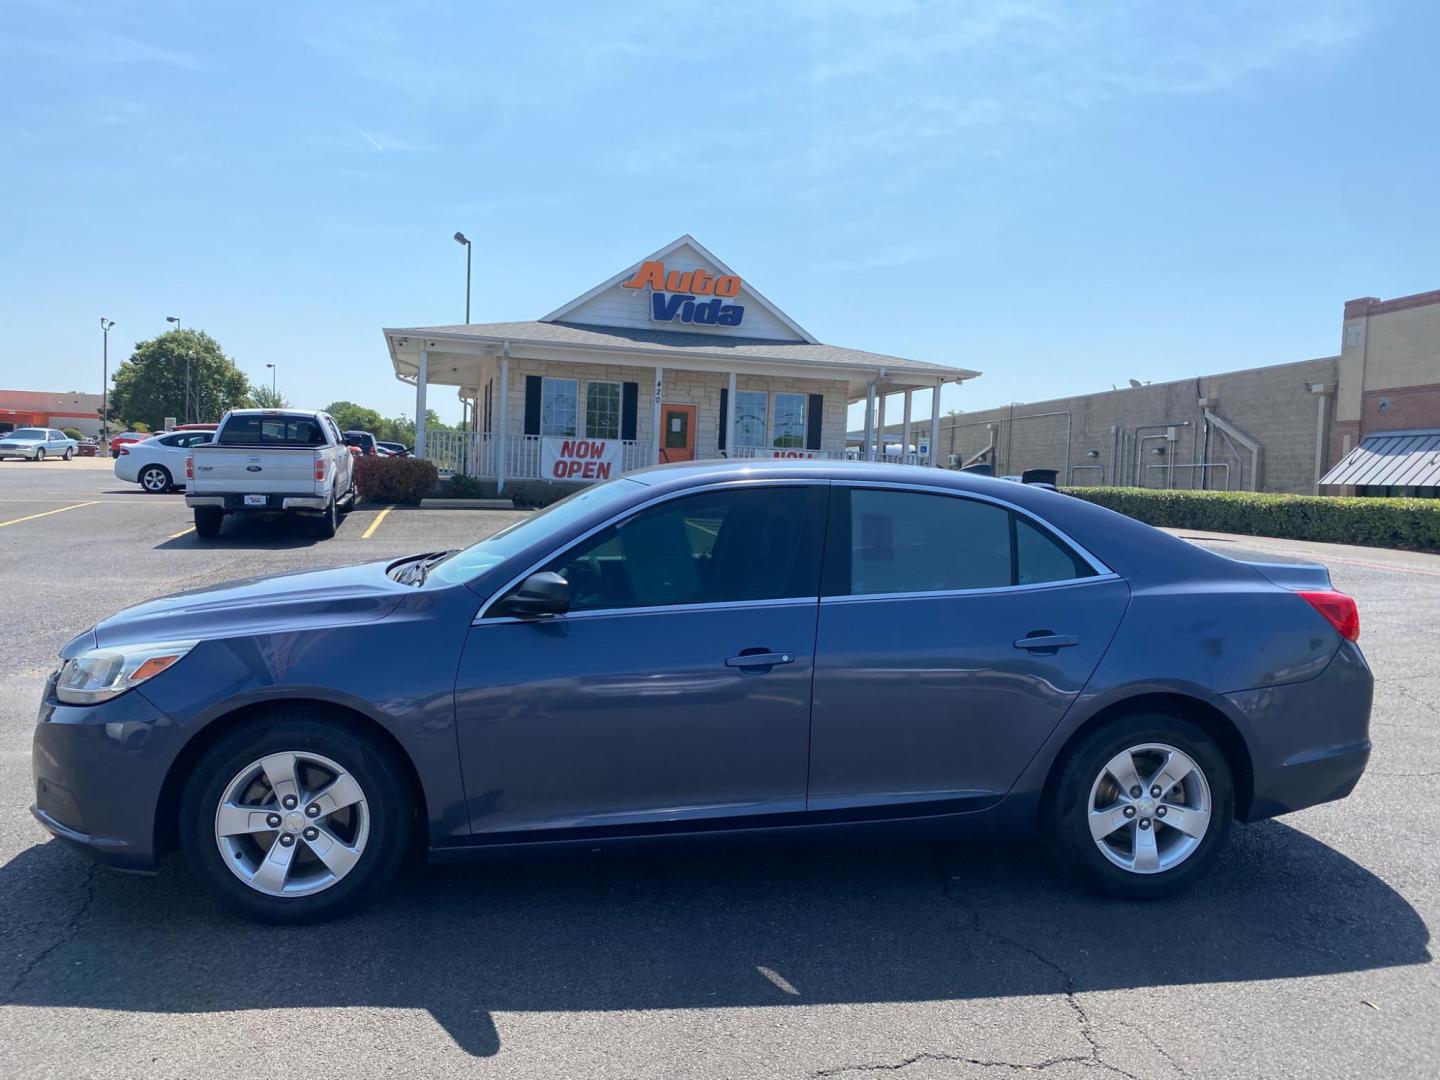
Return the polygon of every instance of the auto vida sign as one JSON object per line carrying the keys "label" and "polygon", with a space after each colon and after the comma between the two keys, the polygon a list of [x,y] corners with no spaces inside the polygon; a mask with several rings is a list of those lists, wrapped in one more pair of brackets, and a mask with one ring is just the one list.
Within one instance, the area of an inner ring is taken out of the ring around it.
{"label": "auto vida sign", "polygon": [[621,283],[625,289],[651,289],[650,317],[652,321],[735,327],[741,325],[745,310],[743,305],[725,302],[739,295],[742,280],[736,275],[712,275],[703,269],[667,271],[661,259],[644,261],[632,278]]}
{"label": "auto vida sign", "polygon": [[612,439],[589,439],[562,437],[545,437],[542,441],[542,475],[558,481],[598,481],[611,479],[621,472],[623,448],[621,441]]}

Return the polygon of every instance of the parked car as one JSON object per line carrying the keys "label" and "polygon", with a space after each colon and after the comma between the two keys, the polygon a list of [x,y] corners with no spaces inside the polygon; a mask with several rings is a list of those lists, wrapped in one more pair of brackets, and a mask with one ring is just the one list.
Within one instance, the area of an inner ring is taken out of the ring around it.
{"label": "parked car", "polygon": [[378,441],[377,445],[380,449],[385,450],[390,452],[392,456],[402,457],[411,456],[412,452],[410,448],[403,443],[386,441]]}
{"label": "parked car", "polygon": [[[1129,898],[1159,897],[1190,885],[1215,862],[1234,820],[1255,821],[1348,795],[1367,762],[1372,677],[1358,646],[1357,608],[1316,564],[1250,565],[1210,552],[1095,505],[1023,484],[912,466],[785,460],[660,466],[587,488],[468,548],[190,591],[121,611],[71,640],[46,685],[34,739],[35,815],[52,833],[118,866],[144,871],[177,842],[199,879],[236,910],[267,921],[315,921],[359,904],[398,868],[417,830],[435,858],[460,858],[489,846],[710,830],[988,816],[996,825],[1040,829],[1065,863],[1101,889]],[[195,451],[228,459],[226,422],[218,446]],[[287,413],[285,442],[299,441]]]}
{"label": "parked car", "polygon": [[76,450],[77,456],[83,456],[87,457],[99,455],[99,445],[92,439],[81,440],[77,445]]}
{"label": "parked car", "polygon": [[147,493],[160,494],[186,485],[186,465],[192,447],[208,442],[213,438],[213,433],[205,430],[176,430],[121,447],[114,463],[114,473],[118,479],[139,484]]}
{"label": "parked car", "polygon": [[34,461],[42,461],[49,457],[60,457],[67,461],[74,456],[77,446],[77,441],[66,436],[57,429],[31,427],[15,429],[0,437],[0,460],[13,457]]}
{"label": "parked car", "polygon": [[152,433],[135,432],[129,431],[113,436],[110,441],[110,453],[112,457],[118,457],[120,448],[126,445],[143,441],[152,437]]}
{"label": "parked car", "polygon": [[334,536],[340,516],[356,503],[352,455],[332,417],[322,412],[246,409],[227,412],[212,440],[192,445],[186,471],[187,505],[193,509],[196,536],[205,540],[218,535],[225,515],[298,515],[312,518],[322,539]]}
{"label": "parked car", "polygon": [[355,456],[372,456],[378,453],[377,442],[373,434],[362,431],[346,431],[341,434],[345,444]]}

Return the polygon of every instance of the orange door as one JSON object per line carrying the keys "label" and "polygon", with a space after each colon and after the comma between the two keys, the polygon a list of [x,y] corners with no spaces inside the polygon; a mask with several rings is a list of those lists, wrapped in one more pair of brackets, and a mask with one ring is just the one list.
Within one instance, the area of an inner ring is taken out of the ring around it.
{"label": "orange door", "polygon": [[695,440],[695,426],[697,406],[682,404],[662,404],[661,417],[662,428],[660,456],[661,463],[689,461],[694,460]]}

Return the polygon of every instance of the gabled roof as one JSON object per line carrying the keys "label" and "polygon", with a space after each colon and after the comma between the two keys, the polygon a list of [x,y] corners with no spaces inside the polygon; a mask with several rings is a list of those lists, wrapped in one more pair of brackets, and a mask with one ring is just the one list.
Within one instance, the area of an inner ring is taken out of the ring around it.
{"label": "gabled roof", "polygon": [[1349,453],[1320,480],[1320,486],[1361,486],[1440,487],[1440,428],[1368,433],[1360,445]]}
{"label": "gabled roof", "polygon": [[[667,245],[637,261],[611,278],[542,317],[540,322],[586,321],[580,310],[590,302],[610,290],[622,288],[622,282],[632,277],[643,262],[655,260],[663,261],[687,247],[719,274],[741,276],[688,234],[684,234]],[[817,340],[751,285],[746,278],[742,289],[750,302],[755,303],[802,341],[817,345]]]}

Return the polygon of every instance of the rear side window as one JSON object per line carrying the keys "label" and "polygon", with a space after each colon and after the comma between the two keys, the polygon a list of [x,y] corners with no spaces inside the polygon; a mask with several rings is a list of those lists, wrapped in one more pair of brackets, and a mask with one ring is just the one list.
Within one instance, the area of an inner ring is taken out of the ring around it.
{"label": "rear side window", "polygon": [[243,415],[232,417],[221,430],[216,441],[220,445],[253,445],[310,447],[324,445],[326,441],[323,430],[316,418],[301,416]]}
{"label": "rear side window", "polygon": [[1064,544],[1030,520],[999,505],[956,496],[869,488],[837,489],[830,516],[830,531],[826,546],[825,595],[876,595],[1001,588],[1091,577],[1096,571]]}
{"label": "rear side window", "polygon": [[548,568],[561,574],[569,582],[571,611],[599,610],[806,597],[814,598],[818,593],[819,543],[825,505],[825,489],[787,486],[710,492],[677,498],[647,509],[605,529],[555,560]]}

